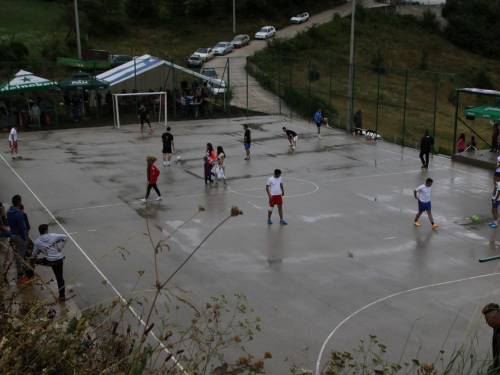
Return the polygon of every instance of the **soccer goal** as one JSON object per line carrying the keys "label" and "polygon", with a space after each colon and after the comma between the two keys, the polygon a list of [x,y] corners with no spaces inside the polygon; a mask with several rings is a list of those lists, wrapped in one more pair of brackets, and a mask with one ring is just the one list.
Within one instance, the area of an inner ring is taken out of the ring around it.
{"label": "soccer goal", "polygon": [[139,123],[138,112],[141,104],[144,104],[148,112],[150,122],[152,123],[156,122],[161,125],[167,127],[167,92],[148,92],[146,93],[125,93],[113,94],[113,102],[114,126],[118,129],[120,129],[122,125]]}

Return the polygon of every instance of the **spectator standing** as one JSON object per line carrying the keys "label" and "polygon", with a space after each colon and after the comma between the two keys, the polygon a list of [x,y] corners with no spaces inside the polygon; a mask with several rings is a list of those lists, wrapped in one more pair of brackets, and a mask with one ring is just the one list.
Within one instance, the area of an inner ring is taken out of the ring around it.
{"label": "spectator standing", "polygon": [[244,146],[246,154],[245,160],[249,161],[250,160],[250,156],[251,138],[251,132],[247,125],[245,124],[243,127],[245,132],[244,133]]}
{"label": "spectator standing", "polygon": [[[428,169],[429,161],[429,156],[431,149],[431,148],[434,144],[434,140],[432,136],[429,135],[429,131],[425,129],[423,137],[421,139],[420,148],[420,152],[419,156],[422,163],[421,169],[424,170],[424,169]],[[425,159],[424,161],[424,157],[425,155]]]}
{"label": "spectator standing", "polygon": [[181,116],[183,120],[184,118],[185,120],[188,109],[187,106],[188,105],[188,101],[186,92],[183,92],[181,98]]}
{"label": "spectator standing", "polygon": [[188,117],[194,117],[195,99],[195,97],[192,90],[189,90],[187,95],[188,113]]}
{"label": "spectator standing", "polygon": [[38,100],[38,105],[40,109],[40,114],[41,126],[43,126],[47,125],[45,122],[46,108],[45,103],[42,97],[39,97]]}
{"label": "spectator standing", "polygon": [[166,132],[162,134],[163,148],[162,152],[163,154],[163,163],[164,167],[166,166],[170,166],[171,155],[173,150],[175,151],[174,137],[173,136],[170,132],[171,131],[171,127],[167,127]]}
{"label": "spectator standing", "polygon": [[482,313],[484,315],[486,323],[489,326],[493,329],[492,342],[492,363],[489,368],[486,374],[495,375],[500,374],[500,305],[493,303],[489,303],[483,308]]}
{"label": "spectator standing", "polygon": [[463,153],[465,150],[465,135],[463,132],[462,135],[461,133],[457,142],[457,149],[458,153]]}
{"label": "spectator standing", "polygon": [[69,95],[69,93],[70,92],[66,91],[63,97],[63,102],[64,102],[66,118],[70,119],[71,117],[71,107],[72,101]]}
{"label": "spectator standing", "polygon": [[414,196],[418,201],[418,212],[415,217],[414,224],[415,226],[420,227],[418,220],[424,211],[426,211],[429,219],[431,223],[433,229],[438,227],[438,225],[434,223],[432,214],[431,209],[431,203],[430,196],[432,188],[433,181],[431,178],[427,178],[426,182],[418,187],[414,191]]}
{"label": "spectator standing", "polygon": [[32,260],[36,259],[39,253],[43,253],[44,259],[41,263],[42,265],[46,265],[51,267],[54,273],[57,283],[59,296],[57,301],[62,302],[65,300],[65,282],[63,276],[63,266],[64,258],[62,254],[62,251],[68,241],[68,236],[61,234],[49,234],[47,224],[41,224],[38,228],[40,236],[35,240],[32,255]]}
{"label": "spectator standing", "polygon": [[6,107],[4,102],[0,102],[0,113],[2,117],[3,130],[8,130],[8,126],[7,128],[8,122],[8,116],[9,114]]}
{"label": "spectator standing", "polygon": [[80,117],[80,111],[81,99],[78,97],[76,92],[75,92],[71,101],[73,108],[74,121],[78,121]]}
{"label": "spectator standing", "polygon": [[355,114],[353,118],[355,134],[358,135],[358,130],[360,137],[362,134],[362,130],[361,130],[363,126],[362,123],[362,111],[360,110],[358,110]]}
{"label": "spectator standing", "polygon": [[16,125],[18,125],[18,127],[21,123],[21,107],[18,102],[14,102],[13,107],[13,112],[16,119]]}
{"label": "spectator standing", "polygon": [[497,152],[498,150],[498,140],[499,132],[498,123],[495,121],[494,123],[492,135],[492,150],[491,148],[490,152]]}
{"label": "spectator standing", "polygon": [[273,176],[268,179],[266,186],[266,191],[268,195],[269,199],[269,203],[270,207],[268,211],[268,224],[272,226],[271,216],[275,205],[279,206],[278,207],[278,211],[280,218],[280,223],[287,226],[287,222],[283,219],[283,211],[282,207],[283,203],[282,197],[284,196],[284,188],[282,182],[281,174],[281,170],[275,169]]}
{"label": "spectator standing", "polygon": [[100,92],[101,91],[96,91],[95,98],[97,109],[98,116],[102,114],[101,110],[102,102],[102,96]]}
{"label": "spectator standing", "polygon": [[0,237],[10,237],[11,233],[6,214],[6,210],[4,206],[0,206]]}
{"label": "spectator standing", "polygon": [[[206,148],[206,154],[208,161],[210,165],[210,170],[212,170],[214,165],[217,158],[216,154],[211,143],[207,143]],[[212,171],[211,174],[215,176],[215,175]]]}
{"label": "spectator standing", "polygon": [[320,140],[322,139],[321,134],[321,127],[322,123],[325,123],[327,128],[330,128],[328,121],[328,118],[323,117],[321,108],[319,108],[317,112],[316,112],[314,116],[314,120],[317,126],[317,131],[318,137]]}
{"label": "spectator standing", "polygon": [[33,119],[33,123],[34,127],[39,128],[41,127],[40,117],[41,115],[40,106],[39,108],[36,102],[31,106],[31,115]]}
{"label": "spectator standing", "polygon": [[112,111],[112,94],[110,90],[109,89],[105,96],[105,102],[108,106],[110,114]]}
{"label": "spectator standing", "polygon": [[11,155],[12,159],[17,159],[21,158],[18,152],[18,148],[17,133],[18,126],[16,125],[14,126],[13,126],[10,132],[8,140],[9,140],[9,147],[11,151]]}
{"label": "spectator standing", "polygon": [[138,111],[138,118],[140,118],[141,124],[141,134],[143,133],[143,129],[144,123],[145,121],[147,123],[150,129],[151,133],[155,132],[154,131],[151,126],[151,124],[149,120],[149,116],[147,108],[141,103],[140,107]]}
{"label": "spectator standing", "polygon": [[83,113],[84,117],[89,117],[90,107],[90,96],[88,90],[85,90],[83,93],[83,99],[84,109]]}
{"label": "spectator standing", "polygon": [[12,205],[7,212],[7,218],[11,233],[11,243],[13,244],[14,254],[15,252],[14,259],[16,265],[18,277],[22,278],[24,274],[24,258],[27,247],[26,240],[27,242],[26,228],[23,214],[20,209],[22,203],[22,199],[20,195],[15,195],[12,199]]}
{"label": "spectator standing", "polygon": [[151,187],[155,190],[158,195],[157,201],[163,200],[161,194],[157,186],[157,180],[160,173],[159,169],[153,164],[158,160],[154,156],[148,155],[146,160],[147,162],[147,183],[148,181],[146,197],[140,201],[146,203],[150,193]]}
{"label": "spectator standing", "polygon": [[495,172],[494,175],[493,179],[493,183],[494,187],[491,200],[492,200],[492,208],[493,222],[492,222],[488,225],[493,228],[497,228],[498,226],[497,219],[498,221],[498,207],[500,203],[500,172]]}

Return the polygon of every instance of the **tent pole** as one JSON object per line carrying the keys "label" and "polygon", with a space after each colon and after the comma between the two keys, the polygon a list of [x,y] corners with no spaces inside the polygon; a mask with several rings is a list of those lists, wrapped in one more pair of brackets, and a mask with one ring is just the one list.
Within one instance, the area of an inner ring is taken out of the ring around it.
{"label": "tent pole", "polygon": [[[56,129],[58,129],[58,106],[56,98],[55,100],[54,98],[56,94],[54,84],[52,84],[53,101],[55,117],[56,125]],[[57,63],[51,63],[52,69],[52,82],[55,82],[54,71],[54,65]]]}
{"label": "tent pole", "polygon": [[452,154],[455,154],[456,150],[456,145],[457,127],[458,112],[459,100],[459,95],[460,91],[456,90],[455,110],[455,117],[454,132]]}

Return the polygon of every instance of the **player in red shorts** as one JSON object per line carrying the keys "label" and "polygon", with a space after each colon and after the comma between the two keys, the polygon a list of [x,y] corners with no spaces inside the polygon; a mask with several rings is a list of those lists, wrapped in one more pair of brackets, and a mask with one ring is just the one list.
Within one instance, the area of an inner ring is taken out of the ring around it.
{"label": "player in red shorts", "polygon": [[18,126],[13,126],[11,130],[8,138],[9,142],[9,145],[11,152],[12,159],[16,159],[21,158],[18,152],[17,132],[17,130]]}
{"label": "player in red shorts", "polygon": [[266,187],[266,191],[269,197],[269,202],[270,208],[268,212],[268,224],[272,225],[271,217],[273,210],[274,206],[277,205],[280,218],[280,223],[287,226],[287,222],[283,218],[283,213],[282,206],[283,202],[281,197],[284,196],[284,190],[282,182],[281,173],[280,169],[275,169],[274,176],[269,178]]}

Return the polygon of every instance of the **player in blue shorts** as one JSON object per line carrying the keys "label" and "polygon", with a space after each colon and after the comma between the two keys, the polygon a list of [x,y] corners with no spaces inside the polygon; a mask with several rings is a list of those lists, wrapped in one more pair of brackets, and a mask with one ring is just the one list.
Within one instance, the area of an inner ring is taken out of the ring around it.
{"label": "player in blue shorts", "polygon": [[431,204],[430,195],[432,187],[433,181],[431,178],[428,178],[425,183],[421,185],[414,190],[414,196],[418,201],[418,212],[415,217],[414,224],[415,226],[420,227],[418,220],[424,211],[426,211],[430,221],[433,229],[438,227],[438,225],[434,223],[433,218],[431,211]]}
{"label": "player in blue shorts", "polygon": [[249,126],[245,124],[243,127],[245,132],[244,135],[244,146],[246,154],[245,160],[249,161],[250,160],[250,156],[251,138],[251,132],[248,127]]}
{"label": "player in blue shorts", "polygon": [[488,224],[490,227],[495,228],[498,226],[497,219],[498,221],[498,207],[500,203],[500,172],[496,172],[495,171],[493,180],[494,184],[494,189],[492,195],[492,208],[493,222]]}

